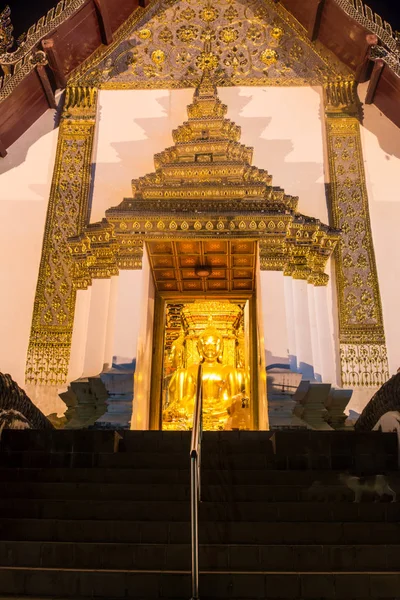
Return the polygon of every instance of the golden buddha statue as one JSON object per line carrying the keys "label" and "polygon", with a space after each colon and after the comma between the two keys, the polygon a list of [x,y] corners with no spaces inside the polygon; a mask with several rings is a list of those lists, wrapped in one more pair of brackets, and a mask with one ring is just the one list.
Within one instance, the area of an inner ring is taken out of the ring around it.
{"label": "golden buddha statue", "polygon": [[[205,430],[244,429],[250,429],[248,402],[248,374],[242,363],[238,361],[238,368],[222,364],[223,348],[223,338],[221,333],[213,326],[211,317],[208,326],[199,336],[197,342],[197,350],[203,367],[202,372],[203,398],[203,426]],[[185,368],[185,350],[183,337],[179,337],[172,346],[169,358],[171,366],[175,369],[168,385],[168,401],[163,413],[163,429],[169,429],[186,430],[191,428],[192,424],[197,384],[198,364],[192,364],[189,368]]]}
{"label": "golden buddha statue", "polygon": [[[225,430],[229,417],[229,408],[238,395],[242,396],[241,391],[238,386],[238,375],[235,368],[229,365],[221,365],[221,359],[223,352],[223,337],[216,328],[210,325],[200,334],[197,345],[198,352],[203,366],[202,374],[203,392],[203,427],[207,430]],[[189,373],[187,395],[191,399],[190,404],[193,411],[197,383],[196,379],[198,366],[193,364],[188,370]]]}
{"label": "golden buddha statue", "polygon": [[187,404],[187,393],[186,393],[188,378],[188,371],[185,367],[185,358],[184,337],[181,335],[173,342],[169,356],[169,362],[171,367],[174,371],[168,385],[168,400],[163,415],[164,429],[188,429],[188,425],[192,416],[189,414]]}
{"label": "golden buddha statue", "polygon": [[233,399],[229,411],[229,419],[225,428],[230,430],[235,429],[250,429],[250,424],[251,420],[250,413],[250,405],[249,394],[250,384],[249,369],[245,367],[242,348],[238,344],[237,351],[237,368],[235,369],[236,385],[237,393]]}

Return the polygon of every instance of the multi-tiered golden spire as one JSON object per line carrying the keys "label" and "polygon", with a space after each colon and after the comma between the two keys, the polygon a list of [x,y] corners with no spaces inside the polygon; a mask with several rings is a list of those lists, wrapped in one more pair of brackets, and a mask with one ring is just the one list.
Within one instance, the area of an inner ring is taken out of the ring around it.
{"label": "multi-tiered golden spire", "polygon": [[206,32],[204,49],[199,58],[203,73],[188,109],[188,120],[172,132],[174,145],[154,156],[155,171],[132,181],[133,198],[126,198],[119,206],[108,209],[102,223],[89,225],[85,234],[71,240],[71,249],[75,262],[75,281],[77,287],[88,287],[92,277],[105,277],[113,275],[118,268],[139,268],[144,241],[215,237],[231,239],[247,238],[251,242],[259,241],[261,268],[284,271],[286,275],[304,279],[316,285],[326,285],[328,277],[323,271],[339,237],[339,232],[313,218],[297,213],[298,198],[286,194],[282,188],[272,186],[272,177],[267,172],[252,165],[253,149],[240,143],[241,128],[226,117],[228,108],[220,101],[211,71],[215,70],[217,58],[210,48],[211,35]]}
{"label": "multi-tiered golden spire", "polygon": [[[240,143],[241,128],[226,117],[228,108],[220,100],[210,70],[207,66],[208,62],[204,60],[205,65],[200,83],[194,93],[193,101],[188,107],[188,119],[172,133],[175,145],[154,156],[156,172],[132,181],[133,194],[136,200],[154,200],[173,199],[186,200],[191,204],[193,209],[204,209],[208,206],[222,210],[234,200],[255,206],[262,210],[272,209],[295,210],[297,206],[297,198],[285,195],[283,190],[272,187],[272,178],[267,171],[252,166],[253,149]],[[213,56],[206,42],[203,56]],[[197,203],[201,200],[201,206]]]}

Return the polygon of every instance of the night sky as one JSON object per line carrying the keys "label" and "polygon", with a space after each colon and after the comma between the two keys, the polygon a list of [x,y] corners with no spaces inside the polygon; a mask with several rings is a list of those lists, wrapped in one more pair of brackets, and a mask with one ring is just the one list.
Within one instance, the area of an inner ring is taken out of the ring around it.
{"label": "night sky", "polygon": [[[3,8],[7,2],[10,7],[12,12],[12,20],[14,27],[14,37],[16,38],[24,32],[51,8],[58,3],[53,0],[0,0],[0,7]],[[368,5],[385,20],[389,22],[394,30],[400,30],[400,4],[399,0],[366,0]],[[303,0],[307,2],[312,0]]]}

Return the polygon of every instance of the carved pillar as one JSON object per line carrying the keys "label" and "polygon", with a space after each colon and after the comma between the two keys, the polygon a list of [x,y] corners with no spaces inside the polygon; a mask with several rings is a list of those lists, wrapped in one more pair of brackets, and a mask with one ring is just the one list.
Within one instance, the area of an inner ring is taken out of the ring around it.
{"label": "carved pillar", "polygon": [[65,383],[67,376],[71,345],[76,294],[72,279],[72,264],[70,251],[67,242],[68,238],[79,234],[87,221],[93,142],[95,126],[97,91],[95,88],[80,87],[69,87],[66,91],[65,106],[59,130],[58,145],[46,221],[41,259],[34,308],[26,371],[26,383],[50,385],[59,385]]}
{"label": "carved pillar", "polygon": [[339,319],[340,353],[342,386],[348,387],[381,386],[389,377],[380,295],[370,222],[359,123],[357,117],[358,110],[356,92],[356,84],[352,81],[328,82],[325,87],[325,107],[333,225],[342,230],[342,239],[336,251],[336,271]]}

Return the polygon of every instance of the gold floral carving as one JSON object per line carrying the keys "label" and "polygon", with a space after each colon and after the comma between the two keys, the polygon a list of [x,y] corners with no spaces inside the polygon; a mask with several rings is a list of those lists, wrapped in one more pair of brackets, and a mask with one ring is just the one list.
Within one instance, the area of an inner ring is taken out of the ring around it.
{"label": "gold floral carving", "polygon": [[[93,85],[106,89],[132,89],[183,88],[197,85],[201,76],[201,71],[207,66],[216,70],[217,85],[321,85],[330,77],[349,75],[349,71],[330,52],[317,42],[311,43],[304,30],[283,6],[270,0],[250,0],[245,3],[235,0],[221,0],[217,7],[211,6],[208,0],[161,0],[156,5],[151,4],[145,12],[132,16],[116,34],[113,44],[96,52],[72,75],[73,81],[80,85]],[[212,53],[205,53],[203,44],[208,36],[213,47]]]}
{"label": "gold floral carving", "polygon": [[[85,225],[87,217],[91,163],[96,110],[96,90],[74,88],[67,91],[64,111],[60,125],[56,158],[45,228],[44,239],[35,300],[26,371],[26,382],[53,385],[65,383],[67,376],[75,306],[75,289],[73,285],[73,264],[70,257],[70,250],[67,240],[81,231]],[[81,252],[85,254],[88,248],[82,241]]]}
{"label": "gold floral carving", "polygon": [[358,109],[354,82],[338,80],[325,85],[326,121],[328,151],[330,174],[333,225],[342,230],[342,239],[336,254],[337,266],[336,271],[337,279],[342,382],[344,386],[381,386],[389,376],[380,295],[370,222],[368,202],[359,125],[357,114]]}

